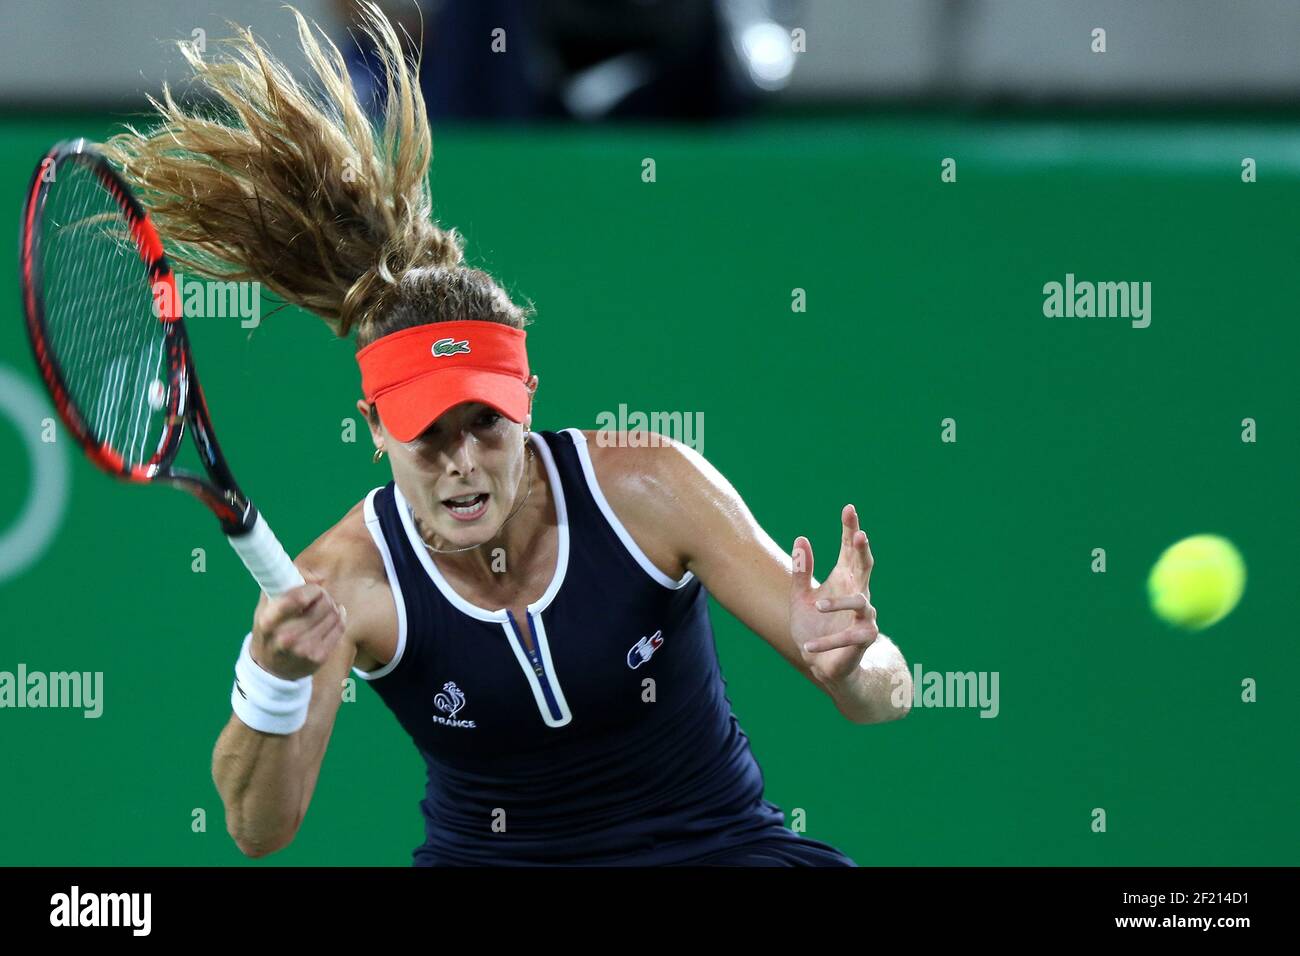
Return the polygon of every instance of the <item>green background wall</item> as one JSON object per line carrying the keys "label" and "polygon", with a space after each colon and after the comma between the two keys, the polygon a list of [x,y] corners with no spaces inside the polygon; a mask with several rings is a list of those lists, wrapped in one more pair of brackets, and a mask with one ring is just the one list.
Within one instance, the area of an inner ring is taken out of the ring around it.
{"label": "green background wall", "polygon": [[[1282,121],[1227,125],[1190,119],[1022,120],[896,114],[685,130],[668,127],[551,131],[441,130],[435,140],[434,184],[440,218],[467,234],[471,259],[538,306],[529,353],[541,380],[534,425],[595,427],[597,413],[618,408],[704,412],[704,453],[734,483],[779,545],[810,535],[821,578],[836,559],[839,507],[856,503],[877,555],[872,589],[883,629],[925,671],[998,671],[1001,713],[917,708],[903,723],[857,727],[715,602],[712,613],[730,698],[766,775],[768,799],[806,812],[809,836],[836,844],[862,864],[1292,864],[1296,862],[1296,580],[1296,319],[1300,133]],[[180,493],[116,485],[76,457],[63,527],[40,561],[0,587],[0,669],[105,671],[105,712],[97,721],[68,710],[0,710],[0,864],[241,864],[210,777],[210,750],[227,717],[231,669],[257,593],[204,510]],[[217,428],[236,473],[293,552],[301,549],[390,473],[371,463],[368,443],[339,440],[359,389],[351,347],[306,315],[285,309],[250,333],[232,319],[194,320],[190,334]],[[374,692],[343,706],[313,805],[294,845],[258,864],[407,864],[421,837],[422,762]],[[1144,575],[1163,546],[1200,530],[1228,534],[1244,551],[1251,575],[1241,608],[1219,626],[1193,637],[1166,630],[1145,609]],[[1152,326],[1134,330],[1125,319],[1045,319],[1041,287],[1070,271],[1081,279],[1152,281]],[[47,144],[70,135],[104,136],[109,117],[0,118],[0,186],[15,224],[30,170]],[[30,481],[18,423],[0,414],[0,529],[18,515]],[[0,361],[34,383],[12,268],[0,272]],[[1258,184],[1239,181],[1243,156],[1259,161]],[[958,160],[958,183],[940,183],[942,158]],[[807,289],[807,314],[790,313],[792,288]],[[940,420],[956,419],[958,443],[940,443]],[[1094,807],[1108,811],[1108,833],[1089,831]],[[1106,548],[1108,572],[1090,572],[1091,550]],[[1258,681],[1258,703],[1240,702],[1243,679]],[[1245,417],[1258,421],[1258,443],[1239,440]],[[191,573],[194,547],[207,548],[207,573]],[[658,182],[641,182],[642,158],[656,159]],[[193,808],[207,810],[208,832],[191,832]]]}

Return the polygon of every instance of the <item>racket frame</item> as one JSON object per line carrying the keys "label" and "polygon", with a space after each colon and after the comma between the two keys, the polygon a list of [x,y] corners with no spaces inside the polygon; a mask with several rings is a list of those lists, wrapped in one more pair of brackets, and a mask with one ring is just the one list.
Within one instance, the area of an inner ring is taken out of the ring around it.
{"label": "racket frame", "polygon": [[[203,502],[218,519],[231,544],[263,589],[273,596],[303,583],[302,577],[266,523],[237,484],[218,443],[195,367],[182,316],[175,276],[161,240],[148,215],[127,184],[94,145],[83,138],[58,143],[47,152],[34,171],[20,227],[19,266],[26,330],[36,364],[60,417],[92,462],[110,476],[133,483],[164,483],[188,492]],[[147,271],[157,319],[164,324],[169,383],[164,431],[152,456],[144,463],[130,463],[106,441],[95,435],[70,396],[64,372],[50,346],[43,291],[42,228],[36,223],[61,164],[76,163],[91,171],[117,204]],[[207,478],[172,466],[189,425]],[[52,166],[54,177],[46,176]]]}
{"label": "racket frame", "polygon": [[[228,535],[248,532],[257,515],[239,488],[217,442],[195,367],[182,317],[174,272],[146,211],[107,160],[83,138],[57,144],[48,151],[33,173],[20,240],[20,259],[26,327],[36,365],[54,401],[57,412],[92,462],[111,476],[133,483],[161,482],[192,493],[211,509]],[[46,171],[53,168],[55,182],[61,165],[76,163],[92,172],[115,201],[132,234],[136,249],[147,271],[159,321],[164,325],[168,372],[168,408],[159,445],[146,463],[128,463],[110,444],[94,434],[70,396],[64,373],[50,346],[43,290],[42,231],[36,224],[52,182]],[[187,423],[191,427],[204,469],[211,480],[171,466],[181,446]]]}

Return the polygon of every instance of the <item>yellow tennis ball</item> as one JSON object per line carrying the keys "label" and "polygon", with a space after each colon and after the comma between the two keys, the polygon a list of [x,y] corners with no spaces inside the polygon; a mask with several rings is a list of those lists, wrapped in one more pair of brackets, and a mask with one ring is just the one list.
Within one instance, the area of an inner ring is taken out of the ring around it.
{"label": "yellow tennis ball", "polygon": [[1148,590],[1154,614],[1169,623],[1187,629],[1198,630],[1216,623],[1234,609],[1244,591],[1246,571],[1242,556],[1233,544],[1222,536],[1203,534],[1185,538],[1166,549],[1157,560],[1148,578]]}

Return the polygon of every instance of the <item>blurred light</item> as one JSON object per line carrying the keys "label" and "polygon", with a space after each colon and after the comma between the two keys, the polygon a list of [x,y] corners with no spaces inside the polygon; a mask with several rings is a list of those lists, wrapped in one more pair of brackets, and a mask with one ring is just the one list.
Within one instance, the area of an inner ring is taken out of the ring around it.
{"label": "blurred light", "polygon": [[770,91],[783,88],[789,81],[794,65],[794,58],[790,34],[778,24],[768,20],[748,24],[740,31],[739,44],[752,81],[762,89]]}
{"label": "blurred light", "polygon": [[576,117],[586,120],[594,120],[606,115],[622,100],[653,78],[652,63],[641,53],[627,53],[594,65],[573,77],[561,94],[567,109]]}

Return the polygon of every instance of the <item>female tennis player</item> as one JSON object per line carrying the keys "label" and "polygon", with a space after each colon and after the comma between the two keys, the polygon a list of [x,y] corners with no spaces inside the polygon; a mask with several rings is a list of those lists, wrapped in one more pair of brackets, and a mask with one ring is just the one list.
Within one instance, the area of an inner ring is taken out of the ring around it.
{"label": "female tennis player", "polygon": [[379,52],[387,94],[377,130],[354,92],[337,49],[296,12],[300,40],[317,82],[309,89],[243,31],[212,61],[183,46],[193,70],[225,109],[191,110],[164,92],[158,128],[116,135],[106,149],[140,191],[175,261],[222,279],[255,280],[325,319],[338,336],[355,334],[363,397],[356,405],[393,474],[295,559],[307,584],[258,604],[236,670],[231,719],[216,744],[213,771],[235,843],[249,856],[264,856],[292,842],[308,810],[350,668],[373,687],[414,742],[428,767],[424,843],[413,853],[416,865],[855,865],[837,849],[787,830],[781,809],[763,798],[763,777],[726,697],[707,612],[708,594],[779,652],[853,723],[880,723],[906,715],[913,694],[906,662],[877,626],[868,586],[873,558],[854,506],[843,508],[839,559],[824,583],[814,580],[812,545],[801,536],[787,555],[772,542],[728,481],[692,449],[671,440],[639,448],[618,433],[608,443],[582,430],[532,431],[538,377],[530,371],[524,329],[529,317],[488,274],[465,265],[461,236],[434,223],[427,176],[432,146],[414,66],[383,14],[367,6],[364,25]]}

